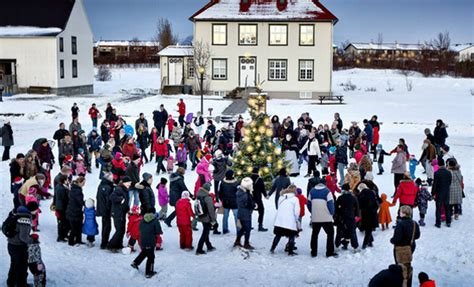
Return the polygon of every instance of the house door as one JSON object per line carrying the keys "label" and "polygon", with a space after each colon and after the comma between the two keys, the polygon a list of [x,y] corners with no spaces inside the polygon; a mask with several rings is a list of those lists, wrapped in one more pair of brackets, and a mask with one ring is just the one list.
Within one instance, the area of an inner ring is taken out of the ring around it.
{"label": "house door", "polygon": [[169,85],[182,85],[183,75],[183,59],[181,58],[169,58]]}
{"label": "house door", "polygon": [[240,70],[239,85],[241,87],[252,87],[256,86],[256,57],[240,57],[239,62],[239,72]]}

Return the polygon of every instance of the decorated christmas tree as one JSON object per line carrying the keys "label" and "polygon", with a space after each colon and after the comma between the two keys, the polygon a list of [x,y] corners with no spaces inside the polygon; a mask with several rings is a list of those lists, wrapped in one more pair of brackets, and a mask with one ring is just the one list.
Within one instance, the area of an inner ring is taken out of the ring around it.
{"label": "decorated christmas tree", "polygon": [[277,174],[279,170],[285,166],[284,156],[279,143],[272,142],[273,131],[270,119],[266,112],[266,95],[258,93],[249,96],[248,105],[251,117],[251,121],[246,123],[242,130],[243,134],[243,138],[239,145],[239,148],[233,159],[234,162],[233,169],[239,179],[251,175],[254,167],[260,167],[259,173],[266,183],[270,183]]}

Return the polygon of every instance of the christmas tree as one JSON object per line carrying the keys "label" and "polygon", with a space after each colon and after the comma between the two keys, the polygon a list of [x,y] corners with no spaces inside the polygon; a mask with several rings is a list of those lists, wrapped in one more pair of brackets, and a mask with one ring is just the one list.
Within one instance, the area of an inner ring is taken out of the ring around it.
{"label": "christmas tree", "polygon": [[234,163],[233,168],[237,178],[241,179],[251,175],[254,167],[260,167],[259,174],[267,184],[271,182],[281,168],[285,167],[284,155],[279,144],[272,142],[273,131],[270,119],[266,112],[266,95],[258,94],[249,96],[248,105],[251,117],[251,121],[245,124],[242,130],[243,138],[239,145],[239,148],[233,159]]}

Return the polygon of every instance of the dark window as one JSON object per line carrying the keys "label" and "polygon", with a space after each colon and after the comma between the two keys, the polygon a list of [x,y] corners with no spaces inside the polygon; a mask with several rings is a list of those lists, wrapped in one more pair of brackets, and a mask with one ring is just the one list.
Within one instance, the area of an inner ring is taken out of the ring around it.
{"label": "dark window", "polygon": [[64,52],[64,41],[63,37],[60,37],[59,40],[59,48],[60,52]]}
{"label": "dark window", "polygon": [[73,36],[71,38],[72,55],[73,53],[74,55],[77,54],[77,37]]}
{"label": "dark window", "polygon": [[60,78],[63,79],[64,77],[64,60],[60,60]]}
{"label": "dark window", "polygon": [[78,77],[78,73],[77,60],[72,60],[72,76],[73,78],[77,78]]}

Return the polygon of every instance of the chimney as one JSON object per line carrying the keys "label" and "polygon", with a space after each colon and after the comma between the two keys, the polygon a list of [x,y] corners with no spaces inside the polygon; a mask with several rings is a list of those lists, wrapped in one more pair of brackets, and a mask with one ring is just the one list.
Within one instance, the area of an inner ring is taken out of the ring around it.
{"label": "chimney", "polygon": [[240,0],[240,12],[248,12],[251,5],[252,0]]}
{"label": "chimney", "polygon": [[288,4],[288,0],[278,0],[276,1],[277,9],[280,11],[284,11],[286,8]]}

